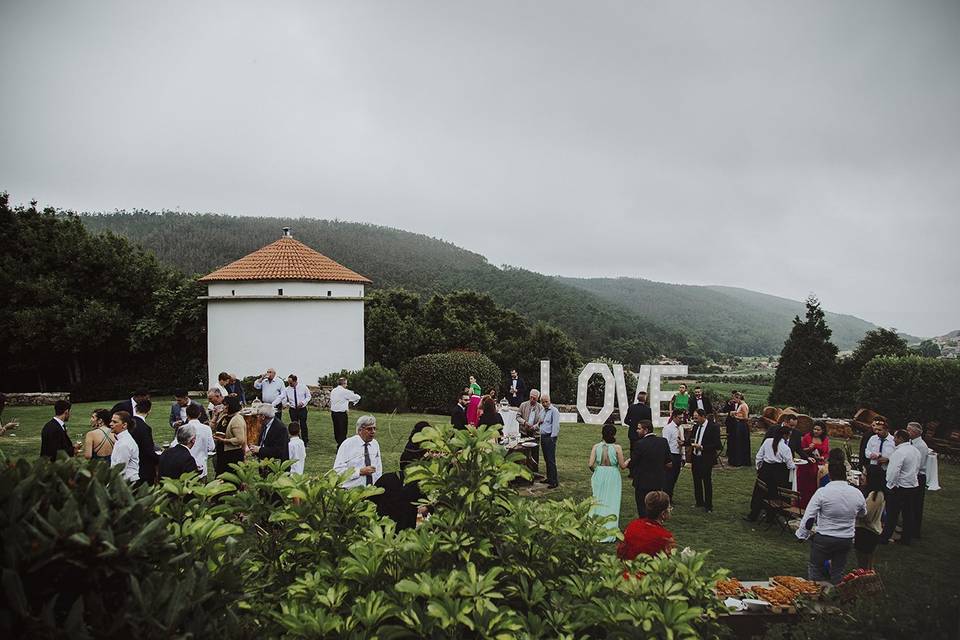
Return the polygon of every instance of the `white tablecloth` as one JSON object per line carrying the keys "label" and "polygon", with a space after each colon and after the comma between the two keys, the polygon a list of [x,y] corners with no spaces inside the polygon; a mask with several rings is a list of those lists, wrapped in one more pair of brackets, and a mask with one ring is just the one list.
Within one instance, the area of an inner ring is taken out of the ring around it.
{"label": "white tablecloth", "polygon": [[[797,478],[796,468],[789,470],[789,478],[792,490],[798,491],[798,487]],[[795,462],[797,466],[804,465],[808,463],[804,460],[796,460]]]}
{"label": "white tablecloth", "polygon": [[500,414],[503,419],[504,427],[503,432],[505,436],[515,435],[519,435],[518,414],[518,410],[514,408],[506,408],[499,411]]}
{"label": "white tablecloth", "polygon": [[931,451],[928,455],[926,468],[927,484],[927,489],[930,491],[936,491],[940,490],[938,464],[938,457],[936,452]]}

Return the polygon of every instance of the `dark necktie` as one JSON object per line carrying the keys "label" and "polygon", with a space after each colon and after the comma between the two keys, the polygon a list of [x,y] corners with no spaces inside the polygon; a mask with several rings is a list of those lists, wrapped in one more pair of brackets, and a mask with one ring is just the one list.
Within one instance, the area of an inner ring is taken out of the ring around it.
{"label": "dark necktie", "polygon": [[[371,466],[371,461],[369,451],[369,443],[364,443],[364,465],[367,467]],[[374,474],[369,474],[365,476],[366,480],[365,481],[368,486],[373,483],[372,476]]]}
{"label": "dark necktie", "polygon": [[262,446],[270,427],[272,423],[272,420],[266,424],[264,429],[260,435],[259,446]]}
{"label": "dark necktie", "polygon": [[[695,438],[695,442],[702,445],[702,435],[705,428],[702,424],[698,429]],[[698,449],[694,451],[696,456],[702,455],[702,449]]]}
{"label": "dark necktie", "polygon": [[294,401],[295,399],[294,406],[296,408],[300,408],[298,407],[297,392],[296,387],[294,387]]}

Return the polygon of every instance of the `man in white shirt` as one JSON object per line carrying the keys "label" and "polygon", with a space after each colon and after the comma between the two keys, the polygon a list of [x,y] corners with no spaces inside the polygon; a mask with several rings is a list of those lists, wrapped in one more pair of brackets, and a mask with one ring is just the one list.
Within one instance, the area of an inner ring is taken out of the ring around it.
{"label": "man in white shirt", "polygon": [[335,441],[338,448],[346,438],[348,419],[348,410],[350,403],[354,404],[360,401],[361,396],[352,391],[347,388],[348,380],[344,377],[339,377],[337,386],[332,389],[330,393],[330,409]]}
{"label": "man in white shirt", "polygon": [[884,478],[889,459],[894,449],[894,439],[890,436],[885,419],[877,418],[873,423],[875,434],[869,439],[865,448],[865,455],[869,463],[867,467],[867,485],[868,491],[879,490],[886,492]]}
{"label": "man in white shirt", "polygon": [[928,446],[922,438],[922,426],[917,422],[910,422],[907,426],[907,430],[910,437],[910,442],[920,453],[920,465],[918,473],[918,495],[915,504],[915,524],[913,533],[916,539],[921,539],[921,528],[927,481],[927,467],[929,459],[930,450]]}
{"label": "man in white shirt", "polygon": [[296,375],[290,374],[288,377],[288,386],[284,389],[283,404],[289,408],[289,422],[299,422],[301,429],[301,438],[305,446],[308,446],[309,442],[307,419],[308,415],[308,404],[312,398],[311,392],[306,385],[300,385]]}
{"label": "man in white shirt", "polygon": [[807,538],[814,523],[817,529],[810,540],[811,544],[808,566],[808,579],[818,581],[828,579],[824,569],[826,561],[830,563],[829,578],[832,584],[838,584],[844,574],[847,555],[853,544],[857,516],[866,515],[866,503],[862,493],[846,481],[846,466],[840,461],[829,462],[828,471],[831,482],[814,493],[801,520],[801,525],[796,532],[799,539]]}
{"label": "man in white shirt", "polygon": [[909,545],[912,540],[915,522],[915,505],[918,492],[918,481],[917,477],[921,462],[920,453],[910,442],[909,433],[905,430],[898,430],[895,435],[895,448],[890,457],[886,472],[887,505],[887,516],[879,544],[888,544],[901,515],[903,519],[902,534],[898,544]]}
{"label": "man in white shirt", "polygon": [[375,484],[383,474],[379,443],[375,439],[377,427],[374,416],[364,415],[357,420],[356,435],[346,439],[339,447],[333,468],[339,475],[351,470],[351,474],[342,484],[342,488],[349,488],[367,486]]}
{"label": "man in white shirt", "polygon": [[273,405],[279,411],[283,396],[284,386],[283,381],[276,376],[276,371],[272,368],[268,368],[265,374],[261,375],[253,384],[254,388],[261,391],[261,398],[262,402]]}
{"label": "man in white shirt", "polygon": [[225,399],[230,393],[226,387],[230,384],[232,378],[230,374],[226,372],[222,372],[218,374],[218,382],[215,388],[219,390]]}
{"label": "man in white shirt", "polygon": [[136,483],[140,480],[139,463],[139,447],[127,430],[134,424],[132,415],[126,414],[126,420],[122,419],[117,414],[113,414],[110,423],[110,428],[116,439],[111,455],[111,466],[122,466],[121,475],[127,482]]}
{"label": "man in white shirt", "polygon": [[662,437],[667,440],[671,459],[671,469],[667,471],[664,491],[670,496],[672,504],[673,498],[673,491],[681,469],[684,463],[683,456],[684,450],[681,443],[683,442],[684,436],[679,425],[682,420],[682,411],[676,409],[662,432]]}
{"label": "man in white shirt", "polygon": [[[203,409],[195,402],[186,407],[187,425],[193,427],[196,436],[196,440],[190,450],[199,471],[199,478],[204,479],[207,475],[208,456],[213,454],[215,450],[215,442],[212,436],[212,431],[209,425],[201,423],[199,419]],[[169,446],[174,447],[178,444],[176,436]]]}

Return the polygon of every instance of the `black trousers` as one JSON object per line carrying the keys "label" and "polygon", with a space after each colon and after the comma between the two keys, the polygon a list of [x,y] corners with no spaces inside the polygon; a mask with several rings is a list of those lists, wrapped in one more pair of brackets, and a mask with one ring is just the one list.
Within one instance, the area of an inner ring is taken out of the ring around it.
{"label": "black trousers", "polygon": [[299,424],[301,429],[300,434],[301,439],[305,445],[308,443],[309,438],[307,421],[308,411],[306,407],[302,408],[289,407],[289,417],[290,421],[297,421]]}
{"label": "black trousers", "polygon": [[645,498],[649,492],[660,490],[656,488],[634,486],[635,494],[635,498],[639,517],[644,519],[647,515],[645,505]]}
{"label": "black trousers", "polygon": [[910,488],[896,487],[888,491],[886,500],[887,516],[886,522],[881,535],[881,541],[889,541],[901,516],[903,521],[900,544],[909,544],[914,536],[915,522],[915,508],[919,493],[919,487]]}
{"label": "black trousers", "polygon": [[764,463],[758,472],[757,477],[767,485],[767,494],[761,493],[755,485],[753,495],[752,495],[749,519],[755,520],[764,508],[763,499],[776,499],[778,496],[778,488],[782,487],[786,488],[790,486],[789,479],[789,470],[785,463]]}
{"label": "black trousers", "polygon": [[695,501],[697,506],[703,506],[707,511],[712,511],[713,505],[712,499],[713,495],[712,478],[713,465],[706,461],[698,460],[701,456],[695,456],[692,465],[692,471]]}
{"label": "black trousers", "polygon": [[884,469],[879,465],[870,464],[868,460],[866,464],[867,476],[867,489],[868,493],[876,490],[887,494],[886,481],[886,474]]}
{"label": "black trousers", "polygon": [[338,412],[331,411],[330,415],[333,423],[333,431],[336,444],[338,448],[346,438],[348,421],[348,414],[346,411]]}
{"label": "black trousers", "polygon": [[923,511],[924,507],[926,488],[926,474],[918,474],[918,484],[919,482],[917,497],[915,504],[914,535],[917,539],[921,539],[921,528]]}
{"label": "black trousers", "polygon": [[679,454],[671,454],[671,460],[672,464],[671,468],[666,475],[666,482],[664,490],[670,497],[672,503],[673,497],[673,492],[683,464],[682,456]]}

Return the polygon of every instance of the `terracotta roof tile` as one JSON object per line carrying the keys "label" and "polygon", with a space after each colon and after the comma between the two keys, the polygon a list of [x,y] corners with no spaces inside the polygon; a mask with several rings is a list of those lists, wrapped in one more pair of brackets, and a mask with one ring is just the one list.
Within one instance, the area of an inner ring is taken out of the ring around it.
{"label": "terracotta roof tile", "polygon": [[281,237],[280,239],[248,255],[201,278],[199,282],[223,281],[266,280],[301,280],[370,283],[369,279],[343,266],[291,237]]}

